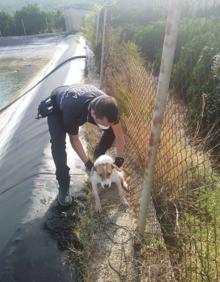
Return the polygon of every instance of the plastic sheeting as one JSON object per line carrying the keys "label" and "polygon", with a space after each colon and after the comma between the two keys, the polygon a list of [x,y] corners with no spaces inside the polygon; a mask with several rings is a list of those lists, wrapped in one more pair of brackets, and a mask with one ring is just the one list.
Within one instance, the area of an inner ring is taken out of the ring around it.
{"label": "plastic sheeting", "polygon": [[[37,89],[33,91],[20,101],[16,103],[13,109],[14,112],[7,124],[0,133],[0,139],[4,147],[0,149],[0,264],[0,281],[54,281],[74,281],[74,269],[71,269],[63,263],[63,256],[58,249],[56,243],[42,227],[48,215],[50,206],[54,204],[57,193],[57,185],[54,174],[54,167],[50,152],[49,136],[46,119],[36,120],[37,107],[40,101],[51,93],[55,87],[65,84],[69,84],[81,81],[83,75],[84,61],[77,61],[60,69],[40,85]],[[85,41],[81,38],[74,38],[70,36],[64,40],[70,46],[56,63],[57,64],[71,56],[76,55],[84,55],[84,47]],[[75,188],[80,189],[84,175],[82,164],[76,155],[72,152],[69,159],[72,170],[72,178],[75,183]],[[3,119],[5,115],[0,115],[0,123]],[[9,126],[12,130],[6,130]],[[7,132],[8,136],[4,133]]]}

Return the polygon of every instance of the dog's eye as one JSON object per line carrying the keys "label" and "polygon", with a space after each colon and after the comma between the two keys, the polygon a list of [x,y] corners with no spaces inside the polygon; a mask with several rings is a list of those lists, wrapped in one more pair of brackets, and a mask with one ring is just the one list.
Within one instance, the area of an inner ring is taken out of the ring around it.
{"label": "dog's eye", "polygon": [[99,175],[102,180],[104,181],[106,177],[106,175],[105,174],[101,174]]}
{"label": "dog's eye", "polygon": [[107,177],[110,177],[111,175],[111,173],[109,171],[107,174]]}

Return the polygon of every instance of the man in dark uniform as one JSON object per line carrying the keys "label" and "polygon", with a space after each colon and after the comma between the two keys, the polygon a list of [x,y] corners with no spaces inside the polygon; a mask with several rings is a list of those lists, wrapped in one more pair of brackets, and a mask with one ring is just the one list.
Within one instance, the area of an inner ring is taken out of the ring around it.
{"label": "man in dark uniform", "polygon": [[112,145],[115,140],[117,155],[115,159],[115,163],[118,167],[122,166],[124,160],[123,156],[124,146],[124,134],[119,119],[119,113],[116,100],[94,86],[81,84],[75,84],[70,86],[64,86],[56,88],[51,94],[51,99],[56,110],[52,114],[48,115],[48,123],[51,140],[51,147],[53,159],[56,167],[56,178],[59,184],[58,203],[63,206],[67,206],[71,204],[72,199],[69,193],[70,180],[69,169],[67,165],[66,144],[66,132],[69,136],[71,145],[74,150],[83,162],[86,169],[90,171],[93,165],[92,161],[88,157],[79,138],[79,127],[88,122],[92,123],[100,127],[103,131],[102,136],[94,151],[94,157],[95,159],[106,152]]}

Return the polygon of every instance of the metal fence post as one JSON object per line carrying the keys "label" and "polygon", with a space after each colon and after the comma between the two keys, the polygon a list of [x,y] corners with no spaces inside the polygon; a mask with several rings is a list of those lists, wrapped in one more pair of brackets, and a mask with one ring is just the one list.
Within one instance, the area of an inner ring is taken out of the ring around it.
{"label": "metal fence post", "polygon": [[178,32],[178,24],[180,17],[180,0],[170,0],[164,42],[161,62],[159,78],[157,89],[156,103],[153,115],[152,126],[150,136],[148,157],[148,161],[146,169],[140,203],[139,226],[139,231],[140,235],[143,235],[145,228],[147,215],[147,211],[149,204],[151,194],[151,190],[153,182],[154,169],[156,161],[157,152],[160,140],[162,122],[168,96],[169,92],[168,92],[175,51]]}
{"label": "metal fence post", "polygon": [[101,57],[100,74],[100,79],[101,83],[103,82],[104,70],[104,64],[105,52],[105,48],[106,34],[106,30],[107,14],[107,7],[104,7],[104,14],[103,25],[102,40]]}
{"label": "metal fence post", "polygon": [[98,11],[96,21],[96,46],[99,42],[99,38],[100,28],[100,11]]}

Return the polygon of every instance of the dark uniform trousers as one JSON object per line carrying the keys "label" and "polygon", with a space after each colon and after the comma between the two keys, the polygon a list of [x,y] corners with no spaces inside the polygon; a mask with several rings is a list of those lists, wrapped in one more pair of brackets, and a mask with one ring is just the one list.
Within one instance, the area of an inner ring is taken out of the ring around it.
{"label": "dark uniform trousers", "polygon": [[[52,156],[55,164],[56,170],[56,178],[59,184],[60,188],[64,190],[64,191],[68,191],[70,183],[70,177],[69,172],[70,168],[67,165],[66,142],[66,133],[65,131],[61,113],[57,112],[48,117],[48,123],[51,140],[50,139],[51,145]],[[99,143],[96,146],[94,152],[94,157],[95,159],[106,152],[112,145],[114,141],[115,137],[111,127],[104,131],[101,138]]]}

